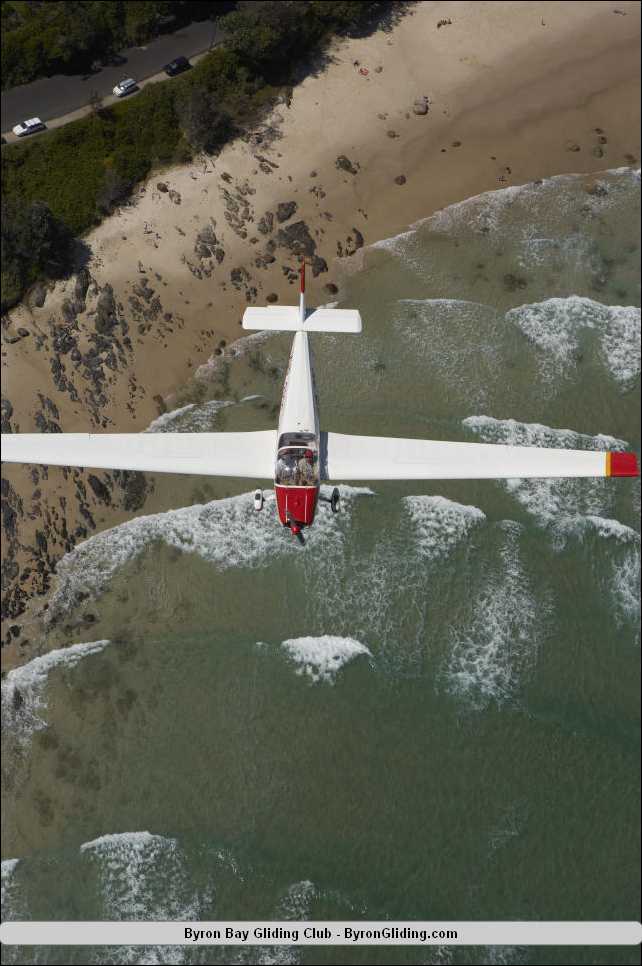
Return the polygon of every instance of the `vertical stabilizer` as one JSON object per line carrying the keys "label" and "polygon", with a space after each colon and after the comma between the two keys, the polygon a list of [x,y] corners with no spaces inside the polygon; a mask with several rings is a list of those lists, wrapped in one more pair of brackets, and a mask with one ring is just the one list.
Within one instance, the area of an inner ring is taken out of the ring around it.
{"label": "vertical stabilizer", "polygon": [[305,321],[305,260],[303,258],[300,269],[300,300],[299,305],[300,321],[302,325]]}

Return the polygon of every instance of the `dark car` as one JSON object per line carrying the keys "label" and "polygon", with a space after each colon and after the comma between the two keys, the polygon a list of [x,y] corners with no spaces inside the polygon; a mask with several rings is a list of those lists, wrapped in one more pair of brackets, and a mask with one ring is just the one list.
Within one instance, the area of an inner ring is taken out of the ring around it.
{"label": "dark car", "polygon": [[168,76],[174,76],[191,68],[191,64],[187,58],[183,56],[179,56],[163,68]]}

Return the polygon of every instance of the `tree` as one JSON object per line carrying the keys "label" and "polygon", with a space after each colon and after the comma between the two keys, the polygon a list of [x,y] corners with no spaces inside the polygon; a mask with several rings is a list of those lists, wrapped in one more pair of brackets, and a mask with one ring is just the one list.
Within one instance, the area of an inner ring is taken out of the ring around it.
{"label": "tree", "polygon": [[192,148],[198,151],[212,152],[224,142],[231,132],[233,126],[231,118],[227,112],[217,106],[217,98],[214,92],[199,88],[190,87],[180,100],[178,105],[181,127],[185,137]]}
{"label": "tree", "polygon": [[64,223],[55,217],[45,202],[35,201],[29,205],[13,202],[2,202],[2,241],[3,271],[2,311],[15,303],[26,288],[42,275],[51,278],[61,277],[72,269],[75,245],[73,235]]}

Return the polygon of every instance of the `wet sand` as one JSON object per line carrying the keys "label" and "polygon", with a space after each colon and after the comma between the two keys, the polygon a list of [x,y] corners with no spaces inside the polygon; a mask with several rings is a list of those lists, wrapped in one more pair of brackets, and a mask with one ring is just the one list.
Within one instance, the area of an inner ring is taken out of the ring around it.
{"label": "wet sand", "polygon": [[[566,172],[589,172],[639,163],[639,3],[430,3],[415,4],[392,30],[332,45],[329,64],[294,88],[290,104],[280,103],[263,122],[226,147],[219,155],[154,174],[125,206],[85,238],[93,254],[84,273],[32,295],[10,315],[3,328],[3,421],[15,431],[137,431],[145,428],[192,378],[207,381],[211,366],[240,334],[239,321],[247,303],[295,302],[297,259],[305,252],[311,263],[309,304],[330,301],[362,247],[396,233],[437,209],[480,192]],[[79,540],[143,510],[154,480],[99,472],[3,466],[3,668],[27,660],[44,647],[37,616],[46,598],[57,559]],[[73,630],[73,639],[89,639],[85,628]]]}

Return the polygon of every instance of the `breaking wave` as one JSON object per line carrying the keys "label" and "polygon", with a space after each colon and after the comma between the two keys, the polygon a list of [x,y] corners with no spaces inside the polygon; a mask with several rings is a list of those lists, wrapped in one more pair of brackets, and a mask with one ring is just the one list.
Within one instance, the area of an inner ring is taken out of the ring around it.
{"label": "breaking wave", "polygon": [[482,710],[492,702],[503,704],[515,698],[525,674],[534,664],[545,618],[550,610],[548,601],[534,595],[530,581],[522,568],[519,541],[523,528],[515,522],[505,521],[500,525],[502,533],[498,566],[490,568],[480,588],[471,601],[469,623],[450,628],[448,654],[438,680],[438,688],[463,698],[472,709]]}
{"label": "breaking wave", "polygon": [[43,714],[46,709],[46,687],[49,674],[53,669],[62,668],[69,669],[74,667],[85,657],[102,651],[110,643],[107,639],[92,642],[75,644],[65,648],[56,649],[36,658],[24,665],[9,671],[1,685],[2,703],[2,727],[10,728],[12,732],[25,739],[29,738],[34,731],[42,729],[47,726]]}
{"label": "breaking wave", "polygon": [[409,496],[402,499],[406,509],[410,517],[413,529],[413,535],[419,555],[430,560],[439,560],[449,555],[455,547],[468,537],[473,528],[486,521],[486,515],[476,507],[457,503],[442,496]]}
{"label": "breaking wave", "polygon": [[284,640],[281,645],[290,660],[297,665],[296,674],[306,675],[314,682],[333,683],[339,670],[357,657],[367,655],[372,657],[370,649],[355,639],[326,635],[318,637],[306,637]]}
{"label": "breaking wave", "polygon": [[[306,545],[302,549],[278,523],[275,514],[275,498],[273,493],[266,494],[264,512],[255,513],[251,493],[137,518],[93,536],[64,556],[58,565],[56,586],[47,613],[47,622],[52,621],[72,608],[81,592],[95,598],[104,592],[114,574],[156,540],[186,553],[194,553],[221,570],[236,567],[258,567],[287,554],[311,552],[328,543],[340,543],[343,539],[343,530],[351,515],[351,505],[358,496],[373,493],[367,488],[341,486],[342,510],[341,515],[318,514],[314,527],[306,532]],[[329,499],[330,488],[322,486],[321,494]],[[242,531],[243,539],[237,537]]]}
{"label": "breaking wave", "polygon": [[540,364],[542,375],[548,379],[555,378],[577,365],[580,348],[580,338],[584,330],[594,330],[599,338],[602,357],[613,378],[624,388],[629,388],[640,375],[640,309],[636,307],[604,305],[589,298],[574,295],[564,298],[551,298],[539,303],[528,304],[509,310],[506,314],[507,321],[514,323],[534,345],[545,353],[546,357]]}

